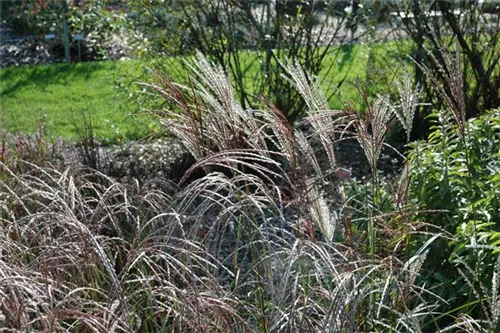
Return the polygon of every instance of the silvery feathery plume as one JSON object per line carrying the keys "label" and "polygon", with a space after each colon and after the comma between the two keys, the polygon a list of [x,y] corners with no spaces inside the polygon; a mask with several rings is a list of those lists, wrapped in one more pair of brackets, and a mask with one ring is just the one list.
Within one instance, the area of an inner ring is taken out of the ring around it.
{"label": "silvery feathery plume", "polygon": [[308,106],[308,115],[304,121],[310,124],[318,135],[327,154],[332,169],[336,168],[336,160],[334,152],[334,139],[332,135],[337,125],[342,120],[341,112],[330,110],[327,99],[318,82],[308,75],[297,62],[293,63],[282,64],[286,69],[290,77],[289,80],[297,89]]}
{"label": "silvery feathery plume", "polygon": [[418,106],[425,104],[419,102],[421,95],[422,89],[418,84],[413,90],[411,79],[406,71],[402,80],[396,82],[399,94],[399,105],[395,106],[394,112],[404,129],[407,136],[407,139],[409,142],[415,114]]}
{"label": "silvery feathery plume", "polygon": [[377,167],[377,162],[382,150],[386,136],[393,123],[393,107],[390,103],[388,96],[379,96],[372,105],[368,105],[368,109],[366,113],[358,112],[353,116],[353,123],[357,131],[357,138],[365,153],[373,173],[375,175]]}
{"label": "silvery feathery plume", "polygon": [[[442,60],[437,59],[436,55],[427,49],[425,49],[430,58],[441,74],[443,79],[441,80],[426,66],[413,60],[430,79],[434,88],[441,99],[445,102],[452,114],[454,121],[456,122],[462,137],[465,135],[466,127],[466,108],[465,95],[463,83],[463,74],[460,56],[460,48],[457,41],[454,57],[444,48],[440,42],[438,46],[440,55]],[[436,41],[438,39],[434,32],[432,32]]]}

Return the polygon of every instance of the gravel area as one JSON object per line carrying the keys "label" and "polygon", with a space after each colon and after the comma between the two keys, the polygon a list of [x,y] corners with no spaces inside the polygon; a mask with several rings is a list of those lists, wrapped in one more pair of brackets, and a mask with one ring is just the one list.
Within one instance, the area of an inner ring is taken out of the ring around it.
{"label": "gravel area", "polygon": [[123,146],[119,146],[103,147],[99,148],[99,164],[102,171],[111,176],[124,181],[134,178],[139,179],[158,177],[176,181],[180,180],[185,172],[195,161],[193,157],[187,152],[179,141],[173,138],[163,138],[155,141],[146,143],[136,142],[131,142]]}
{"label": "gravel area", "polygon": [[[99,152],[100,168],[107,174],[118,179],[130,178],[159,177],[175,180],[179,180],[187,169],[195,163],[194,159],[176,138],[164,138],[148,143],[133,142],[121,147],[100,147]],[[340,141],[335,147],[337,162],[339,167],[350,170],[352,178],[360,178],[369,175],[370,168],[363,149],[355,139]],[[379,168],[386,174],[391,174],[402,164],[403,158],[390,148],[384,148],[379,161]]]}
{"label": "gravel area", "polygon": [[49,45],[44,41],[34,37],[22,36],[16,35],[10,27],[0,24],[0,68],[10,66],[34,65],[54,62],[55,60],[50,54]]}

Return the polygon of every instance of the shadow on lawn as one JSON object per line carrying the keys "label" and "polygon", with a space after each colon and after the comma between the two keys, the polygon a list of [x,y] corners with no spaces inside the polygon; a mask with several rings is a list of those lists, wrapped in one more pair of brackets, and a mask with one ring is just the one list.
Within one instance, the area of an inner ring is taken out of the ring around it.
{"label": "shadow on lawn", "polygon": [[86,80],[92,78],[95,72],[112,68],[108,62],[86,62],[88,63],[68,64],[58,64],[31,66],[26,66],[21,74],[19,68],[13,67],[7,68],[3,70],[0,76],[0,81],[7,82],[5,88],[1,90],[1,95],[8,96],[15,94],[17,90],[30,85],[38,86],[42,89],[52,84],[66,85],[72,80],[76,78]]}

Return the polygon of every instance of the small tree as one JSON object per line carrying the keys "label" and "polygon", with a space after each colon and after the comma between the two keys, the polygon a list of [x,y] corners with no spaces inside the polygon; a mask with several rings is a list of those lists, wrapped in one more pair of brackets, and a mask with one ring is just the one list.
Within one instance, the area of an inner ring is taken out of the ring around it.
{"label": "small tree", "polygon": [[[303,100],[287,79],[283,64],[292,59],[296,59],[302,67],[315,77],[322,71],[329,72],[335,62],[333,61],[324,69],[326,56],[336,55],[340,47],[347,39],[347,15],[333,16],[327,14],[329,4],[323,1],[271,0],[252,1],[230,0],[173,0],[162,2],[148,2],[137,0],[131,4],[132,15],[143,20],[149,17],[149,25],[143,25],[147,30],[146,36],[159,39],[161,43],[155,43],[156,51],[167,50],[169,54],[190,53],[197,49],[213,61],[221,65],[234,81],[239,101],[244,108],[257,108],[262,102],[262,96],[267,96],[274,105],[284,112],[289,121],[293,122],[304,115],[305,106]],[[256,51],[253,56],[244,52],[250,49]]]}
{"label": "small tree", "polygon": [[[482,7],[479,1],[470,0],[457,2],[441,1],[422,2],[417,0],[401,2],[393,18],[398,21],[399,28],[394,31],[401,33],[398,37],[399,46],[406,47],[407,39],[401,37],[408,36],[413,43],[414,51],[412,55],[415,65],[415,81],[422,87],[425,101],[432,101],[433,107],[440,109],[444,102],[436,93],[431,77],[435,77],[438,83],[444,87],[448,78],[454,74],[447,71],[443,66],[447,53],[454,53],[456,49],[460,54],[460,69],[463,78],[462,83],[455,87],[463,97],[467,117],[479,116],[480,110],[488,110],[500,106],[500,47],[499,36],[500,22],[497,8],[496,13],[491,13],[491,8]],[[417,116],[414,137],[422,137],[426,135],[429,124],[425,119],[430,111],[430,106],[423,106]],[[425,71],[429,71],[433,75],[427,75]],[[456,99],[453,103],[460,103]]]}

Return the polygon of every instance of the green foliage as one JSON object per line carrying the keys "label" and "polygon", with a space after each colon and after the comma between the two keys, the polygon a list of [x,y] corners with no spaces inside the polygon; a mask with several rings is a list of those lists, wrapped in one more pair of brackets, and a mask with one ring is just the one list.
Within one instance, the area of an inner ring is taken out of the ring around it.
{"label": "green foliage", "polygon": [[[84,45],[92,52],[96,55],[99,53],[101,57],[106,58],[105,46],[111,39],[114,34],[119,35],[122,40],[120,47],[125,48],[130,46],[126,45],[127,40],[131,38],[125,35],[133,35],[133,31],[124,13],[115,9],[112,5],[107,6],[108,1],[87,1],[81,7],[72,6],[68,21],[71,34],[81,34],[85,36],[85,40]],[[116,40],[111,43],[119,43]],[[126,29],[127,33],[123,33]]]}
{"label": "green foliage", "polygon": [[411,144],[412,150],[410,157],[413,167],[412,171],[413,197],[419,204],[419,208],[433,210],[437,209],[446,210],[439,214],[430,214],[433,223],[452,233],[458,230],[468,230],[461,223],[473,224],[494,222],[499,220],[499,196],[500,184],[497,180],[500,170],[500,113],[498,109],[491,111],[486,115],[468,122],[466,136],[462,138],[457,129],[445,114],[433,115],[439,119],[433,127],[428,142],[418,142]]}
{"label": "green foliage", "polygon": [[18,33],[25,34],[34,34],[53,33],[57,30],[62,28],[62,22],[63,12],[66,6],[65,2],[61,1],[45,1],[11,1],[10,3],[6,1],[2,1],[2,12],[4,13],[4,17],[2,17],[6,22],[11,24]]}
{"label": "green foliage", "polygon": [[[454,125],[450,115],[443,112],[431,115],[435,121],[427,142],[416,142],[411,144],[410,160],[412,164],[411,199],[416,209],[423,211],[418,217],[451,237],[453,241],[436,243],[429,268],[431,276],[427,278],[444,284],[441,288],[454,307],[483,297],[482,292],[472,293],[479,283],[489,285],[493,272],[493,266],[498,251],[500,226],[500,109],[490,111],[478,118],[467,121],[465,135],[461,135],[459,129]],[[464,279],[474,281],[468,274],[481,278],[476,282],[465,283]],[[462,269],[468,273],[457,274]]]}
{"label": "green foliage", "polygon": [[[128,10],[126,17],[131,24],[133,29],[140,33],[135,37],[141,39],[135,51],[140,57],[147,58],[160,54],[173,55],[180,55],[190,53],[194,51],[190,41],[190,33],[183,17],[185,14],[176,0],[131,0],[127,2]],[[196,15],[196,13],[191,13],[191,15]]]}

